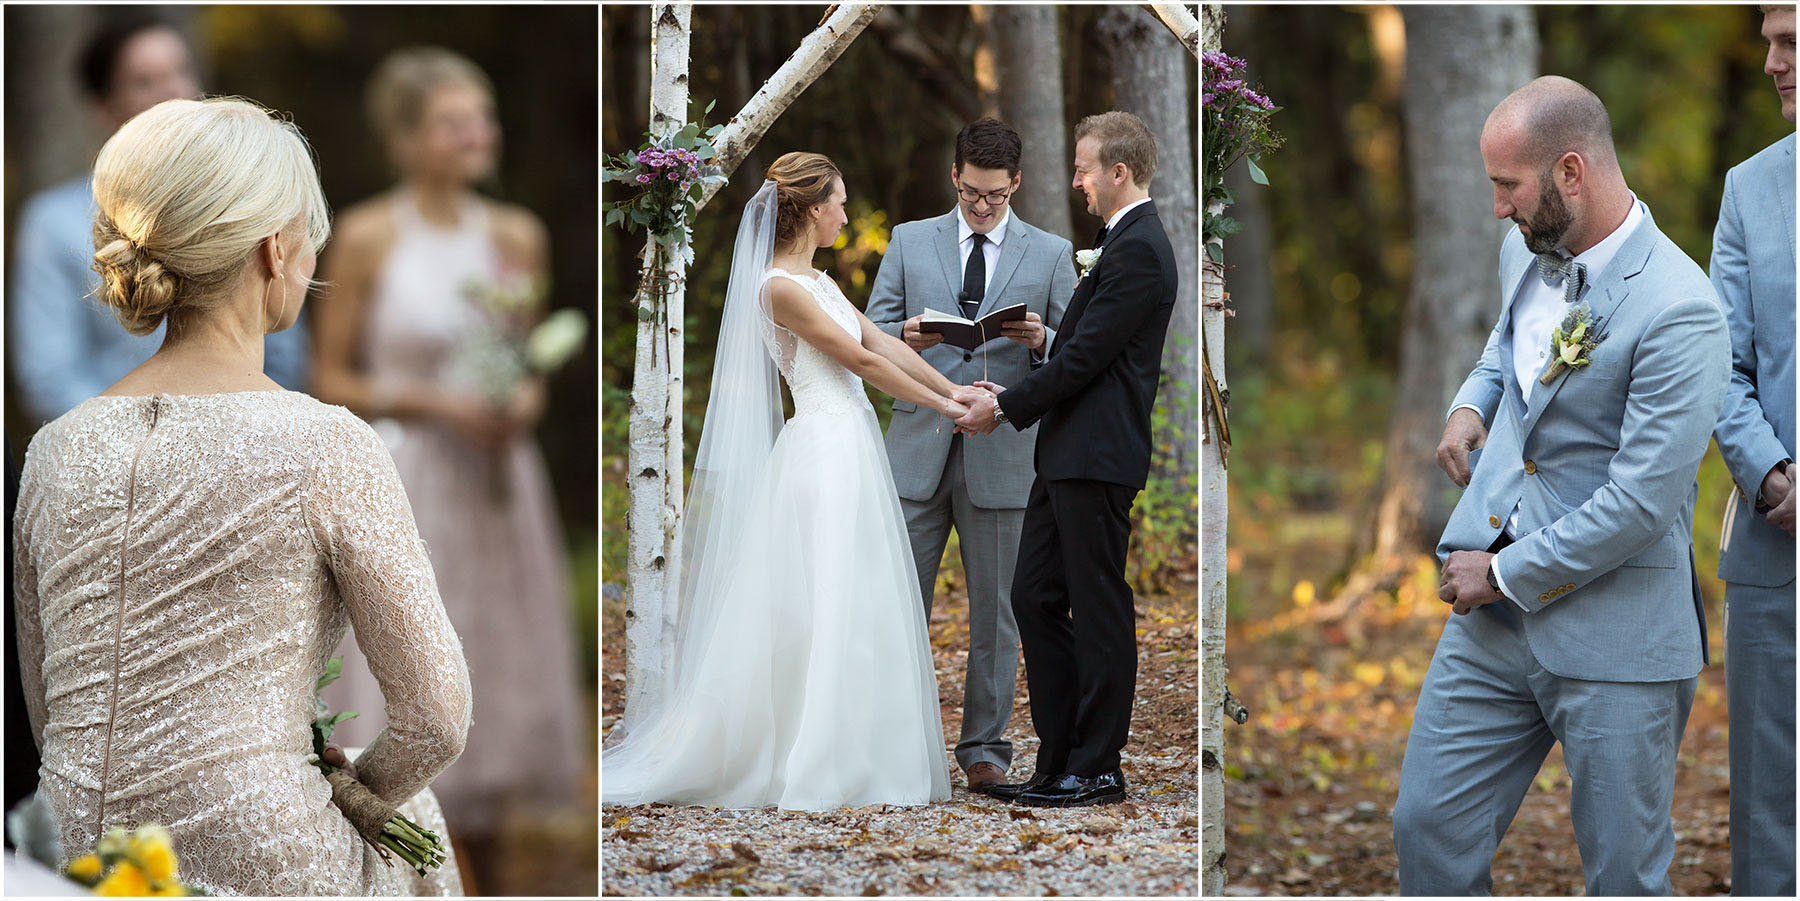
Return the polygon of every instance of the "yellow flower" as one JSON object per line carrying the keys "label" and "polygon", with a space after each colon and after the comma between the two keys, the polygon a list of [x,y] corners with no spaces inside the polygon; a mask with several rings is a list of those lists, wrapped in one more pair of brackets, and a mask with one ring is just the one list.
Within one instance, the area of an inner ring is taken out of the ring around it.
{"label": "yellow flower", "polygon": [[86,885],[93,885],[101,874],[102,864],[98,856],[94,854],[88,854],[74,860],[68,865],[67,874],[72,878]]}
{"label": "yellow flower", "polygon": [[121,862],[93,889],[96,896],[123,897],[146,896],[150,891],[150,884],[140,869],[130,862]]}
{"label": "yellow flower", "polygon": [[159,883],[172,879],[176,876],[178,865],[176,856],[172,848],[165,844],[145,844],[140,850],[136,858],[151,881]]}

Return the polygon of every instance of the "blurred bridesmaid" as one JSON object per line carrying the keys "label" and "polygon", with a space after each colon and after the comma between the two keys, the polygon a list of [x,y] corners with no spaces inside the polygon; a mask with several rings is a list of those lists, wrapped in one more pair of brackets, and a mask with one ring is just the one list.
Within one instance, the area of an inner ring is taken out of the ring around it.
{"label": "blurred bridesmaid", "polygon": [[[579,799],[588,713],[577,680],[565,556],[546,471],[531,432],[545,410],[542,381],[495,363],[494,344],[508,317],[535,316],[529,300],[548,269],[547,230],[532,212],[482,196],[473,187],[493,175],[499,143],[492,86],[471,61],[441,48],[411,48],[391,54],[373,74],[367,97],[371,120],[400,176],[397,186],[344,210],[320,271],[328,283],[316,306],[316,395],[346,406],[373,422],[393,455],[436,571],[445,607],[464,642],[473,688],[473,724],[462,759],[434,784],[476,882],[491,874],[499,834],[510,816],[536,816]],[[326,695],[333,709],[360,712],[338,732],[346,745],[372,737],[382,724],[381,695],[353,643],[344,644],[345,675]]]}

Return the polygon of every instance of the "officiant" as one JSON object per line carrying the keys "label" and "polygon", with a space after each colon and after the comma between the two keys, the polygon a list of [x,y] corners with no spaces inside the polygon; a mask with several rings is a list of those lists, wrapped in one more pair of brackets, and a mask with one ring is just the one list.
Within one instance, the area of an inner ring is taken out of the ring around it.
{"label": "officiant", "polygon": [[[967,124],[957,135],[950,180],[957,197],[957,207],[941,216],[897,225],[881,262],[865,313],[877,326],[903,340],[952,381],[963,386],[981,380],[1011,385],[1043,360],[1076,283],[1070,241],[1023,222],[1009,207],[1020,181],[1021,138],[1011,127],[992,117]],[[988,435],[961,435],[937,412],[896,399],[885,444],[907,525],[927,616],[932,605],[939,567],[951,528],[957,532],[968,595],[969,637],[961,734],[954,754],[972,792],[1005,782],[1013,751],[1004,734],[1012,711],[1019,641],[1011,603],[1011,584],[1026,502],[1032,479],[1036,428],[997,430]],[[994,338],[959,347],[925,319],[952,316],[972,321],[1023,304],[1024,317],[999,324]]]}

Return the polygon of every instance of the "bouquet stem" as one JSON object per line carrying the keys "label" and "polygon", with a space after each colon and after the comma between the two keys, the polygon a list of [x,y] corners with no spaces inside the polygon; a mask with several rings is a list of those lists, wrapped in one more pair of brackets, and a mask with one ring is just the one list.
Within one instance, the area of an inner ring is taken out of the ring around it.
{"label": "bouquet stem", "polygon": [[387,860],[390,851],[397,855],[422,877],[443,863],[448,856],[440,837],[405,817],[359,782],[345,773],[338,771],[326,775],[332,787],[332,799],[361,836]]}

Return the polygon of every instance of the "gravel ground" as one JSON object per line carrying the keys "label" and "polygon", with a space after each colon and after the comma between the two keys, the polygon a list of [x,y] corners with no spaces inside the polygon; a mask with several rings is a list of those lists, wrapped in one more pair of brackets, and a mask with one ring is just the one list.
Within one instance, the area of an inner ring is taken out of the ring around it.
{"label": "gravel ground", "polygon": [[[817,813],[771,810],[724,810],[656,805],[602,809],[601,892],[608,896],[727,895],[1194,896],[1198,894],[1197,748],[1197,656],[1194,594],[1178,592],[1170,598],[1139,598],[1139,670],[1132,728],[1122,767],[1128,782],[1127,802],[1088,808],[1054,809],[1017,807],[963,790],[961,772],[946,752],[954,793],[949,801],[918,807],[874,806]],[[953,740],[960,728],[961,681],[966,645],[961,597],[935,605],[931,626],[946,738]],[[1028,774],[1038,746],[1029,725],[1028,696],[1022,672],[1008,737],[1015,745],[1014,779]],[[603,654],[604,729],[610,727],[622,701],[622,655]],[[622,632],[622,610],[603,610],[603,634],[610,638]]]}
{"label": "gravel ground", "polygon": [[606,895],[1014,895],[1039,896],[1196,895],[1198,822],[1191,756],[1129,757],[1123,766],[1132,785],[1127,803],[1070,809],[1019,808],[955,787],[951,801],[918,807],[875,806],[816,813],[763,810],[739,811],[661,806],[607,809],[603,814],[602,884]]}

